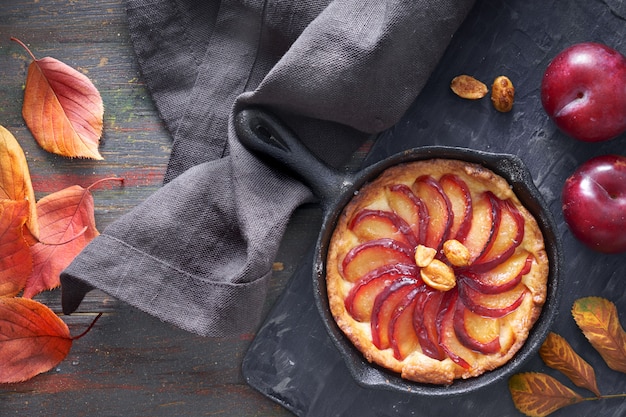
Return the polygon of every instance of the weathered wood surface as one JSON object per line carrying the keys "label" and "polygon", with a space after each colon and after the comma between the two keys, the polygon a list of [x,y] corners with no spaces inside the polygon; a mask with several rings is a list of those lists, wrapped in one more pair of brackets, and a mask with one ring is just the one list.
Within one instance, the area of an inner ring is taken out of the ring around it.
{"label": "weathered wood surface", "polygon": [[[0,1],[0,124],[12,132],[24,148],[38,198],[70,185],[87,186],[101,178],[116,176],[126,179],[122,187],[116,181],[94,191],[97,225],[100,230],[145,199],[160,186],[170,152],[171,139],[160,120],[144,84],[129,41],[123,0],[74,1],[70,0],[23,1]],[[99,312],[105,313],[89,334],[75,342],[68,357],[54,369],[23,383],[0,385],[0,416],[210,416],[287,416],[289,412],[261,395],[247,385],[240,374],[241,361],[254,335],[218,339],[202,338],[177,329],[97,291],[92,291],[74,315],[62,317],[74,335],[82,332]],[[17,43],[9,41],[12,36],[21,39],[38,58],[52,56],[85,73],[101,92],[105,106],[104,133],[101,151],[105,161],[71,160],[46,153],[34,141],[21,116],[22,94],[30,57]],[[309,207],[296,211],[281,247],[266,305],[269,309],[318,232],[320,217],[317,209]],[[56,290],[36,297],[60,313],[60,292]]]}

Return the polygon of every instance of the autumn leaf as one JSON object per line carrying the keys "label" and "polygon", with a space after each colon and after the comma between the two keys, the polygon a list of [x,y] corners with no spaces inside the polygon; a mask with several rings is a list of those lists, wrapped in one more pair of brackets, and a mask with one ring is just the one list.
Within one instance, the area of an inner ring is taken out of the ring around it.
{"label": "autumn leaf", "polygon": [[85,246],[99,234],[96,228],[94,213],[94,201],[90,189],[75,185],[48,195],[40,199],[37,204],[37,210],[40,226],[40,234],[39,241],[31,249],[33,260],[33,270],[26,283],[23,296],[26,298],[30,298],[42,291],[52,289],[60,285],[60,274],[71,262]]}
{"label": "autumn leaf", "polygon": [[584,398],[564,385],[554,378],[546,374],[530,372],[532,373],[522,373],[513,375],[509,380],[509,387],[515,407],[521,412],[531,417],[544,417],[561,408],[584,401]]}
{"label": "autumn leaf", "polygon": [[29,66],[25,87],[22,114],[26,124],[41,147],[47,151],[64,156],[97,159],[103,159],[98,150],[103,124],[103,103],[99,92],[87,76],[55,58],[47,57],[38,60],[27,47],[19,39],[11,38],[25,48],[33,60]]}
{"label": "autumn leaf", "polygon": [[8,383],[24,381],[50,369],[62,361],[70,351],[72,340],[67,326],[54,312],[44,305],[33,300],[21,298],[0,297],[0,383]]}
{"label": "autumn leaf", "polygon": [[0,199],[5,199],[19,201],[23,200],[28,202],[28,211],[27,226],[34,237],[38,236],[38,226],[36,214],[36,201],[27,162],[23,150],[13,135],[4,127],[0,125]]}
{"label": "autumn leaf", "polygon": [[576,353],[568,342],[560,335],[550,332],[542,345],[539,351],[540,356],[547,365],[561,372],[569,378],[576,386],[587,389],[591,391],[598,396],[601,396],[597,384],[595,373],[592,367],[581,357]]}
{"label": "autumn leaf", "polygon": [[11,297],[16,295],[21,291],[33,269],[33,263],[30,248],[23,235],[24,225],[28,217],[28,202],[24,200],[18,201],[3,199],[0,204],[0,297],[5,296]]}
{"label": "autumn leaf", "polygon": [[610,368],[620,372],[626,373],[626,334],[620,323],[616,307],[612,302],[600,297],[585,297],[575,301],[572,310],[572,314],[577,324],[591,344],[600,354]]}

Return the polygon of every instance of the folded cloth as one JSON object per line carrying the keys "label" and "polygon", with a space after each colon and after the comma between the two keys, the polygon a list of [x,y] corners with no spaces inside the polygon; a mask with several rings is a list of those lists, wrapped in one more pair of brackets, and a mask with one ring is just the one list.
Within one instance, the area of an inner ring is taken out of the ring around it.
{"label": "folded cloth", "polygon": [[67,315],[76,310],[88,290],[97,288],[144,311],[191,332],[209,336],[223,336],[253,331],[259,323],[272,266],[285,228],[294,209],[313,198],[308,187],[255,158],[238,142],[233,123],[233,113],[247,106],[261,106],[278,115],[312,151],[331,166],[340,166],[366,138],[395,124],[418,95],[455,32],[473,4],[473,0],[262,0],[128,0],[128,18],[131,37],[144,77],[161,116],[174,139],[163,188],[109,226],[79,254],[61,276],[63,310]]}

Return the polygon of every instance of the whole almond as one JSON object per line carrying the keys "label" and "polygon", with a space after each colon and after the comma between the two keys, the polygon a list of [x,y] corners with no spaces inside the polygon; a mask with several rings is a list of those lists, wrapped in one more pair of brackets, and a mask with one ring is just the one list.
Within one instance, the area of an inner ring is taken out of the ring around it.
{"label": "whole almond", "polygon": [[472,76],[466,75],[460,75],[452,79],[450,86],[451,90],[457,95],[462,98],[474,100],[482,98],[488,93],[488,89],[486,85]]}
{"label": "whole almond", "polygon": [[493,81],[491,96],[491,100],[495,109],[501,112],[507,112],[511,111],[513,106],[515,89],[509,78],[505,76],[499,76]]}
{"label": "whole almond", "polygon": [[435,259],[425,267],[420,270],[420,275],[425,284],[439,291],[448,291],[456,286],[456,278],[453,269],[448,265],[438,259]]}
{"label": "whole almond", "polygon": [[443,247],[443,252],[446,257],[451,264],[455,266],[461,267],[468,266],[471,259],[471,255],[467,247],[457,240],[453,239],[444,242]]}
{"label": "whole almond", "polygon": [[433,248],[430,248],[420,244],[416,247],[415,252],[415,259],[416,265],[422,268],[425,267],[433,261],[437,253],[437,250]]}

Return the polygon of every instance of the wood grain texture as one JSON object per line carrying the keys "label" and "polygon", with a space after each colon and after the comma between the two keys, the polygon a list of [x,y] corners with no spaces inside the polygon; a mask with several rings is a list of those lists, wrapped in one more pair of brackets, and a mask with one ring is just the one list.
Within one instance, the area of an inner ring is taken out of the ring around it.
{"label": "wood grain texture", "polygon": [[[98,2],[47,1],[43,2],[3,2],[0,6],[0,55],[2,74],[0,85],[0,123],[15,135],[27,155],[34,186],[38,198],[46,194],[74,184],[86,186],[101,178],[112,176],[126,177],[125,187],[109,187],[96,195],[96,199],[106,204],[98,206],[96,214],[101,229],[160,187],[169,155],[171,140],[159,118],[143,82],[130,44],[122,2],[104,1]],[[13,35],[26,43],[37,58],[51,56],[64,62],[88,76],[101,93],[105,105],[104,130],[100,150],[106,161],[73,160],[49,154],[38,146],[24,123],[21,114],[24,84],[30,57],[17,43],[9,41]]]}
{"label": "wood grain texture", "polygon": [[[94,190],[97,226],[101,230],[160,188],[171,148],[171,138],[160,119],[142,79],[129,39],[123,0],[74,1],[70,0],[18,1],[0,2],[0,123],[18,139],[26,154],[37,198],[71,185],[87,186],[102,178],[115,176],[125,178],[124,186],[111,182]],[[241,360],[254,335],[230,338],[212,339],[196,336],[161,322],[99,291],[91,291],[76,314],[62,317],[74,335],[81,333],[99,312],[105,313],[91,332],[75,342],[68,357],[53,370],[20,384],[0,385],[0,415],[5,416],[235,416],[284,416],[293,415],[248,386],[240,375]],[[21,116],[24,83],[30,56],[9,37],[17,37],[29,46],[37,58],[52,56],[86,74],[101,92],[105,106],[103,139],[100,149],[105,161],[72,160],[47,153],[38,147]],[[268,311],[316,236],[322,218],[316,207],[303,207],[294,214],[280,249],[266,305]],[[60,291],[52,291],[36,297],[60,314]]]}

